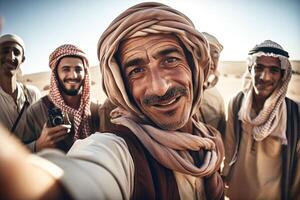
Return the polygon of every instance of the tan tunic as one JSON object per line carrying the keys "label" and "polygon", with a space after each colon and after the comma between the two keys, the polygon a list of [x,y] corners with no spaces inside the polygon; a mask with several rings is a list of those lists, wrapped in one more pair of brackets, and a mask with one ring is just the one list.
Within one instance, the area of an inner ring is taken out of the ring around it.
{"label": "tan tunic", "polygon": [[[282,141],[274,136],[269,136],[260,142],[254,141],[252,134],[253,127],[248,124],[242,123],[242,134],[239,152],[238,153],[237,159],[231,170],[230,174],[228,174],[229,164],[235,150],[235,146],[232,109],[232,101],[231,99],[228,109],[228,119],[224,144],[225,144],[225,163],[223,173],[226,177],[228,187],[225,191],[227,197],[234,200],[237,199],[247,199],[252,200],[259,199],[263,200],[268,199],[277,200],[281,199],[281,188],[282,164],[281,151]],[[297,168],[295,176],[294,174],[295,179],[292,190],[292,199],[300,199],[300,166],[299,162],[300,154],[300,141],[297,146]],[[281,129],[278,126],[275,131]]]}
{"label": "tan tunic", "polygon": [[[0,87],[0,123],[1,123],[10,131],[17,118],[25,102],[25,97],[23,89],[20,84],[21,83],[17,83],[17,98],[16,103],[13,98],[8,94]],[[28,88],[28,100],[30,104],[38,100],[41,96],[41,94],[39,90],[35,86],[27,85],[26,86],[27,90]],[[24,119],[25,112],[24,112],[20,120],[16,129],[16,135],[20,138],[22,137],[21,136],[17,134],[24,128],[24,123],[23,119]]]}
{"label": "tan tunic", "polygon": [[224,101],[219,91],[214,87],[212,88],[206,89],[203,94],[203,98],[201,103],[200,112],[200,121],[201,121],[210,125],[217,129],[221,134],[222,135],[224,135],[225,131],[226,122],[225,111]]}

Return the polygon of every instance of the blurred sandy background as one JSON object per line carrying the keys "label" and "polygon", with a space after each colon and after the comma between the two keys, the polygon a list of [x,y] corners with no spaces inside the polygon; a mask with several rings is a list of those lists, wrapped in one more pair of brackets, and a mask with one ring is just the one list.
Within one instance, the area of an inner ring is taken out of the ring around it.
{"label": "blurred sandy background", "polygon": [[[241,89],[242,80],[241,79],[244,72],[246,68],[246,63],[242,61],[237,61],[233,62],[229,61],[225,61],[220,63],[219,70],[221,74],[218,84],[215,86],[218,88],[224,99],[226,107],[229,99],[236,93]],[[43,94],[47,94],[49,89],[50,77],[50,71],[32,74],[28,74],[24,75],[21,79],[25,84],[29,84],[37,86],[41,90]],[[288,94],[287,96],[296,101],[300,102],[300,61],[292,61],[292,65],[293,73],[291,81],[289,85]],[[95,66],[90,68],[92,84],[92,97],[102,102],[106,99],[106,95],[104,93],[102,89],[101,82],[102,81],[99,67]]]}

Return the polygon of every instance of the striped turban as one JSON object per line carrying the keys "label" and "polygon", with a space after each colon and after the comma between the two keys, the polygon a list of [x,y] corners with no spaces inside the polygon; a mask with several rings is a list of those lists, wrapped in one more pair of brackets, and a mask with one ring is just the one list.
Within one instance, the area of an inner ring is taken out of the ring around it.
{"label": "striped turban", "polygon": [[[288,58],[289,58],[288,52],[287,52],[278,44],[270,40],[267,40],[259,44],[249,51],[249,56],[247,62],[248,66],[248,70],[243,78],[243,89],[245,96],[245,102],[242,106],[240,113],[240,118],[246,123],[248,123],[254,126],[253,133],[254,140],[261,141],[269,135],[274,133],[275,128],[279,126],[282,127],[282,133],[285,133],[286,125],[286,109],[284,101],[287,91],[289,82],[291,78],[292,72],[291,65]],[[263,108],[260,112],[255,118],[251,118],[250,114],[253,102],[253,84],[251,78],[251,71],[253,67],[256,63],[257,57],[265,56],[279,58],[281,65],[281,69],[284,73],[277,87],[270,96],[266,100]],[[287,142],[285,136],[278,135],[278,137],[282,139],[283,143]]]}
{"label": "striped turban", "polygon": [[[113,123],[125,126],[131,130],[139,139],[155,159],[167,168],[183,173],[201,177],[209,175],[215,172],[219,169],[223,156],[223,147],[222,142],[216,130],[207,127],[197,120],[194,114],[198,111],[201,101],[203,89],[203,83],[207,77],[212,62],[209,53],[209,44],[203,35],[196,30],[192,22],[184,15],[178,11],[160,3],[149,2],[139,4],[128,9],[118,16],[103,33],[98,43],[98,57],[103,80],[102,85],[105,92],[111,101],[119,107],[116,108],[126,113],[118,112],[122,115],[112,120]],[[127,92],[122,75],[121,69],[117,62],[115,56],[121,42],[127,39],[138,37],[144,37],[151,34],[168,34],[175,35],[182,43],[191,56],[193,63],[189,63],[191,68],[193,79],[193,101],[191,113],[191,119],[195,127],[192,134],[186,132],[163,130],[147,122],[147,117],[137,108]],[[205,161],[199,168],[194,163],[190,158],[188,150],[198,150],[206,148]],[[140,123],[142,119],[143,123]]]}
{"label": "striped turban", "polygon": [[192,111],[192,115],[198,111],[202,95],[202,90],[203,82],[207,77],[210,66],[212,63],[209,54],[209,46],[207,41],[203,35],[195,29],[193,24],[188,17],[178,11],[160,3],[142,3],[128,9],[116,18],[105,31],[102,35],[98,43],[98,58],[100,62],[100,68],[103,78],[103,89],[111,101],[115,104],[143,118],[143,115],[140,111],[129,98],[125,88],[120,69],[114,56],[121,41],[126,39],[153,34],[172,34],[177,36],[181,41],[187,50],[191,53],[195,67],[195,69],[192,69],[193,75],[193,84],[194,98]]}
{"label": "striped turban", "polygon": [[[65,44],[55,49],[53,53],[49,56],[49,66],[51,69],[50,92],[49,96],[56,107],[60,108],[64,112],[74,115],[74,128],[75,134],[74,139],[84,138],[90,135],[89,118],[91,114],[90,109],[90,82],[89,73],[88,66],[89,68],[88,60],[86,55],[79,47],[69,44]],[[68,57],[69,56],[73,56],[81,58],[83,62],[85,72],[85,76],[84,78],[82,94],[79,108],[75,109],[67,105],[64,100],[61,93],[63,91],[59,89],[59,83],[58,78],[56,74],[56,68],[60,60],[64,57]]]}

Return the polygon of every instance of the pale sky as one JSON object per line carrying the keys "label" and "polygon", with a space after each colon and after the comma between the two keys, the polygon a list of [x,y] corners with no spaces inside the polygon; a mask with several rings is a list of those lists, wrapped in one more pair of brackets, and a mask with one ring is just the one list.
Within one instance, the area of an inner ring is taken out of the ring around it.
{"label": "pale sky", "polygon": [[[57,47],[63,44],[70,43],[80,46],[87,54],[92,66],[98,65],[96,50],[98,40],[101,34],[115,17],[116,17],[123,11],[131,6],[144,1],[138,0],[47,0],[42,1],[28,0],[0,0],[0,15],[3,21],[1,34],[13,33],[19,35],[24,41],[26,46],[25,54],[26,60],[22,67],[23,74],[39,72],[49,70],[48,63],[48,59],[51,52]],[[261,42],[266,39],[270,39],[280,44],[289,52],[291,60],[300,60],[300,0],[250,0],[246,1],[232,0],[160,0],[159,2],[166,4],[180,11],[186,15],[192,20],[199,31],[204,31],[215,35],[223,45],[224,49],[221,56],[221,60],[245,60],[248,52],[254,45]]]}

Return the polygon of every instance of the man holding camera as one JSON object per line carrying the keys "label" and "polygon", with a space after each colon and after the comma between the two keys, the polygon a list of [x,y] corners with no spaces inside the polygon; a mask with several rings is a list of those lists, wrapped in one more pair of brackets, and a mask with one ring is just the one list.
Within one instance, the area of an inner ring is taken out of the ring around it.
{"label": "man holding camera", "polygon": [[88,60],[85,53],[79,48],[73,45],[66,44],[57,48],[50,56],[49,61],[49,65],[51,69],[50,90],[49,94],[45,96],[27,109],[26,116],[26,126],[24,134],[25,139],[24,139],[30,149],[35,152],[45,148],[57,148],[66,151],[71,147],[75,140],[84,138],[98,130],[99,124],[98,110],[99,104],[90,100],[90,81],[88,65]]}

